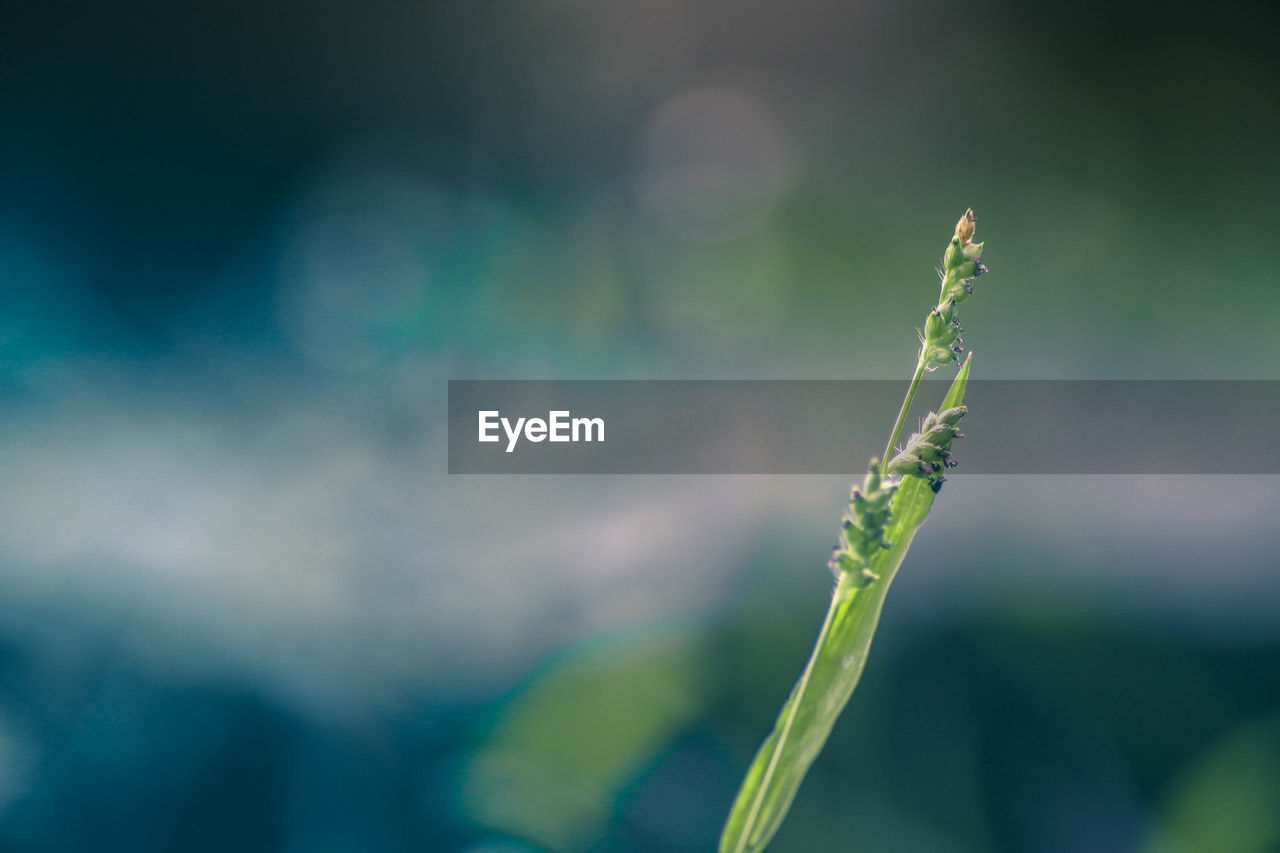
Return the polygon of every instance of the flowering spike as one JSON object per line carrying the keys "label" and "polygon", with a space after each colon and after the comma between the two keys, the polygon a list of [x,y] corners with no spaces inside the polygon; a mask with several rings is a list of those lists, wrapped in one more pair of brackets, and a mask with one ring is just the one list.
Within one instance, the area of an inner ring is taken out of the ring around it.
{"label": "flowering spike", "polygon": [[955,233],[943,256],[940,300],[927,319],[920,359],[926,370],[932,370],[941,365],[952,363],[959,364],[959,354],[963,352],[959,335],[961,330],[955,307],[974,293],[973,281],[990,270],[980,261],[984,243],[971,242],[977,226],[971,210],[967,210],[956,225]]}
{"label": "flowering spike", "polygon": [[897,482],[885,482],[880,473],[879,459],[872,459],[868,472],[861,486],[852,488],[849,507],[843,518],[840,537],[827,565],[838,579],[847,574],[857,587],[865,587],[879,578],[870,568],[871,558],[891,545],[885,541],[885,532],[890,520],[890,502],[898,487]]}
{"label": "flowering spike", "polygon": [[951,455],[951,442],[961,435],[955,427],[968,411],[964,405],[946,409],[940,413],[930,412],[923,420],[920,432],[911,435],[904,449],[891,460],[888,467],[888,471],[905,476],[915,476],[926,480],[936,494],[944,480],[940,472],[956,465]]}
{"label": "flowering spike", "polygon": [[[976,226],[971,209],[958,221],[939,268],[941,295],[919,333],[921,350],[913,377],[880,459],[871,459],[871,467],[860,487],[854,487],[829,564],[837,579],[830,606],[813,651],[772,732],[757,753],[734,802],[720,840],[719,853],[761,853],[779,827],[809,766],[817,755],[859,680],[889,582],[898,570],[914,535],[927,517],[934,498],[944,481],[943,472],[955,464],[950,454],[952,441],[960,435],[956,427],[966,411],[962,405],[971,367],[966,359],[938,411],[929,414],[901,452],[896,449],[924,372],[953,360],[961,342],[956,306],[973,292],[973,279],[987,271],[981,262],[982,243],[972,243]],[[889,473],[915,479],[889,480]]]}

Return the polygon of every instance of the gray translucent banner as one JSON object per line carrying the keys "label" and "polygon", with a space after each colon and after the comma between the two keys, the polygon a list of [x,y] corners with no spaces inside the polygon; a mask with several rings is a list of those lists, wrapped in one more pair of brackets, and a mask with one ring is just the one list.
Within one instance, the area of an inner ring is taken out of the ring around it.
{"label": "gray translucent banner", "polygon": [[[534,381],[450,380],[449,385],[448,457],[450,474],[859,474],[882,448],[906,387],[903,381],[647,381]],[[1011,474],[1280,474],[1280,455],[1274,450],[1280,418],[1280,381],[1188,380],[1177,381],[973,380],[965,398],[970,412],[960,425],[966,437],[955,442],[956,473]],[[947,381],[924,381],[905,434],[945,395]]]}

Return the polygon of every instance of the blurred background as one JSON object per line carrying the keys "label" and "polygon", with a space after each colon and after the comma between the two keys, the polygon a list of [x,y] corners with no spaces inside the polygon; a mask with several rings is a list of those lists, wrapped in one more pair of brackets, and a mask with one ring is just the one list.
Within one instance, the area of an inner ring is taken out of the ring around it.
{"label": "blurred background", "polygon": [[[907,378],[919,322],[937,293],[933,267],[960,212],[972,205],[990,269],[962,317],[981,378],[1280,378],[1278,273],[1280,82],[1274,12],[1261,4],[832,3],[821,0],[556,0],[335,4],[45,3],[9,9],[0,42],[0,849],[15,850],[446,851],[500,853],[711,850],[746,765],[801,668],[828,601],[827,558],[849,485],[845,477],[449,477],[445,472],[445,391],[448,378]],[[1276,571],[1280,480],[1267,477],[986,477],[954,476],[895,584],[863,682],[771,849],[778,851],[1280,851],[1280,577]],[[1258,424],[1258,446],[1235,452],[1270,453],[1274,424]]]}

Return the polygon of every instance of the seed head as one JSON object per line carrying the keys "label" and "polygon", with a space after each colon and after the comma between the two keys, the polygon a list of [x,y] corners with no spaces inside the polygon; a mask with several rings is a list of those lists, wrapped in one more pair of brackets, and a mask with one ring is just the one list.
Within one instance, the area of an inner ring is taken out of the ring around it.
{"label": "seed head", "polygon": [[[956,361],[964,348],[958,345],[963,341],[959,334],[962,330],[955,313],[955,300],[940,304],[932,310],[926,319],[925,330],[921,337],[922,343],[922,357],[928,369]],[[961,298],[968,295],[964,293]]]}
{"label": "seed head", "polygon": [[898,487],[898,483],[884,481],[879,472],[879,459],[873,459],[861,487],[855,486],[851,493],[850,505],[843,518],[840,537],[827,564],[837,579],[847,573],[858,587],[865,587],[879,578],[869,568],[873,556],[891,546],[883,538],[890,519],[889,504]]}
{"label": "seed head", "polygon": [[903,451],[894,456],[887,468],[889,472],[905,476],[915,476],[926,480],[936,493],[945,479],[940,475],[942,471],[955,465],[951,455],[951,444],[954,438],[962,437],[956,427],[967,412],[966,406],[958,406],[939,413],[931,412],[923,420],[920,431],[911,435]]}
{"label": "seed head", "polygon": [[938,305],[927,319],[925,332],[922,336],[922,348],[921,359],[928,370],[950,363],[959,364],[963,348],[959,346],[959,325],[956,307],[974,293],[974,280],[989,271],[982,262],[981,255],[984,244],[971,242],[977,227],[971,208],[958,220],[954,235],[946,249],[940,271],[941,291]]}

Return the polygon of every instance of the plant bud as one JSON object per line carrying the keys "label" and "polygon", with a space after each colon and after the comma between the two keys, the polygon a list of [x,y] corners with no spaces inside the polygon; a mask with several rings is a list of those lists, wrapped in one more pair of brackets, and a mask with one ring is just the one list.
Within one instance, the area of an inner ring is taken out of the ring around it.
{"label": "plant bud", "polygon": [[961,240],[957,237],[953,237],[944,253],[943,260],[943,269],[948,272],[954,268],[958,263],[964,259]]}
{"label": "plant bud", "polygon": [[933,471],[926,465],[912,452],[904,451],[893,458],[890,462],[887,469],[890,473],[894,473],[903,476],[911,476],[927,478]]}
{"label": "plant bud", "polygon": [[949,455],[947,450],[923,440],[913,444],[917,458],[929,465],[933,470],[937,470],[936,464],[945,462]]}
{"label": "plant bud", "polygon": [[[939,303],[935,310],[945,320],[951,321],[955,319],[954,308],[973,294],[973,279],[988,272],[988,268],[980,262],[984,244],[971,242],[977,225],[970,209],[957,222],[955,233],[944,253],[940,274],[942,281]],[[941,335],[932,329],[937,324],[931,317],[926,320],[927,343],[922,349],[921,358],[927,369],[953,362],[958,363],[960,359],[932,348],[937,344],[950,345],[950,341],[944,341]]]}
{"label": "plant bud", "polygon": [[838,579],[842,572],[855,570],[857,567],[851,555],[850,555],[837,546],[833,551],[831,558],[829,559],[828,566]]}
{"label": "plant bud", "polygon": [[955,409],[945,409],[940,412],[932,411],[924,417],[923,431],[926,432],[937,424],[944,424],[948,427],[955,427],[965,415],[969,413],[969,406],[956,406]]}
{"label": "plant bud", "polygon": [[931,443],[948,445],[955,437],[964,437],[954,426],[939,425],[928,432]]}
{"label": "plant bud", "polygon": [[953,439],[961,435],[955,427],[967,412],[967,407],[957,406],[939,413],[931,412],[922,420],[921,431],[910,436],[903,451],[893,458],[887,470],[905,476],[915,476],[926,480],[936,493],[943,480],[940,472],[955,465],[950,450]]}
{"label": "plant bud", "polygon": [[936,308],[927,316],[925,327],[925,332],[926,338],[932,341],[940,338],[947,330],[947,323],[943,316],[942,312]]}
{"label": "plant bud", "polygon": [[865,588],[875,581],[879,580],[879,576],[866,567],[863,567],[850,575],[852,579],[855,588]]}
{"label": "plant bud", "polygon": [[870,560],[879,552],[891,546],[883,539],[890,517],[889,504],[898,487],[897,483],[885,483],[880,475],[878,459],[873,459],[861,487],[855,487],[851,492],[849,508],[842,520],[840,539],[827,565],[838,579],[846,575],[853,579],[856,586],[865,586],[878,578],[870,570]]}

